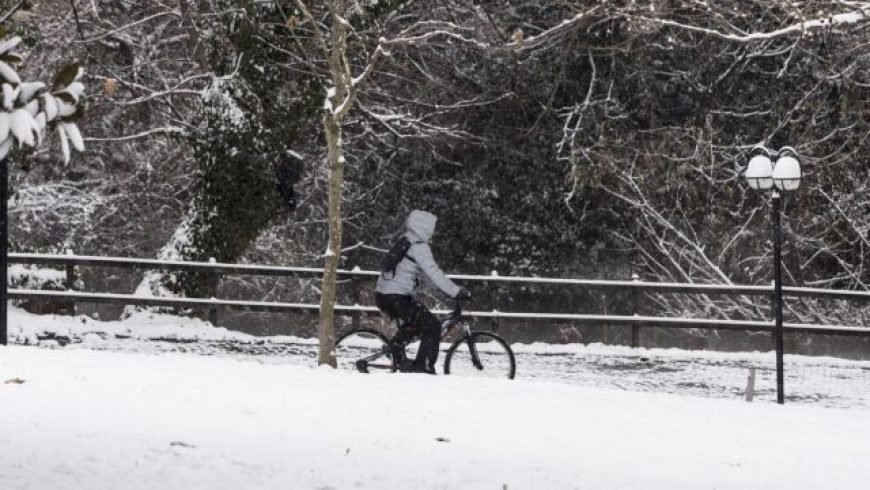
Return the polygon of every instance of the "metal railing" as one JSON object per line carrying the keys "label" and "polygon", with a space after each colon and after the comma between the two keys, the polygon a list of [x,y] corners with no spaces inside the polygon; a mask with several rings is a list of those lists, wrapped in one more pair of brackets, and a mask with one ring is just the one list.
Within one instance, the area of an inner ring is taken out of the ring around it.
{"label": "metal railing", "polygon": [[[469,311],[468,315],[490,319],[496,323],[501,319],[544,320],[613,325],[627,325],[632,327],[631,346],[638,347],[641,327],[721,329],[733,329],[751,331],[774,331],[774,320],[742,320],[660,317],[637,314],[637,295],[641,293],[769,296],[773,294],[773,286],[713,284],[664,283],[639,281],[501,276],[494,273],[490,275],[447,275],[452,279],[471,282],[483,282],[493,285],[490,311]],[[634,295],[635,314],[627,315],[509,312],[499,310],[499,285],[514,283],[563,286],[587,290],[625,291]],[[68,288],[76,281],[76,267],[108,267],[129,269],[206,272],[221,275],[247,275],[289,277],[320,277],[322,268],[276,266],[89,256],[9,253],[9,263],[62,266],[66,271]],[[16,289],[9,289],[9,299],[32,300],[58,300],[76,303],[104,303],[143,306],[209,309],[215,319],[217,307],[263,312],[318,312],[319,304],[196,298],[168,298],[93,292]],[[360,305],[360,280],[374,280],[380,273],[356,269],[338,270],[338,278],[351,281],[353,305],[335,305],[336,315],[351,316],[357,326],[362,315],[378,315],[376,307]],[[870,291],[832,290],[813,288],[783,287],[784,296],[865,301],[870,301]],[[870,336],[870,326],[821,325],[785,323],[784,331],[824,334]]]}

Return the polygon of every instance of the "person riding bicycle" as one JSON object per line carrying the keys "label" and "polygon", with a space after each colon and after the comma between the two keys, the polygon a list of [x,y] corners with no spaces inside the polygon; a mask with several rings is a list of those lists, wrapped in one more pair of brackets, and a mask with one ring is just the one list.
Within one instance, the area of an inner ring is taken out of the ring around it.
{"label": "person riding bicycle", "polygon": [[[468,290],[457,285],[445,276],[435,261],[429,244],[437,221],[437,216],[425,211],[415,210],[410,213],[405,223],[406,231],[404,236],[410,243],[406,253],[397,263],[393,271],[383,271],[378,279],[375,290],[376,304],[380,311],[397,322],[398,332],[391,341],[390,348],[395,363],[401,371],[435,374],[435,365],[439,352],[441,329],[440,321],[415,296],[420,277],[422,276],[447,295],[458,300],[469,300],[471,295]],[[404,348],[416,335],[422,338],[415,360],[410,364],[405,358]]]}

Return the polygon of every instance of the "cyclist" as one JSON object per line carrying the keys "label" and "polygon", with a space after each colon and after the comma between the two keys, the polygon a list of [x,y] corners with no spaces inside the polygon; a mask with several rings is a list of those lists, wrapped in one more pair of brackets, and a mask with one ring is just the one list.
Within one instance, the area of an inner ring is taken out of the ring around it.
{"label": "cyclist", "polygon": [[[468,290],[458,286],[445,276],[433,258],[430,243],[437,219],[433,214],[420,210],[413,210],[405,222],[406,229],[405,236],[410,243],[406,253],[396,262],[394,270],[382,272],[376,284],[375,293],[376,304],[380,311],[395,320],[398,326],[398,332],[390,343],[391,353],[396,364],[401,371],[435,374],[435,365],[438,356],[441,333],[440,321],[415,296],[420,277],[422,276],[447,295],[458,300],[469,300],[471,295]],[[420,347],[414,361],[410,363],[405,359],[404,346],[417,336],[421,337]]]}

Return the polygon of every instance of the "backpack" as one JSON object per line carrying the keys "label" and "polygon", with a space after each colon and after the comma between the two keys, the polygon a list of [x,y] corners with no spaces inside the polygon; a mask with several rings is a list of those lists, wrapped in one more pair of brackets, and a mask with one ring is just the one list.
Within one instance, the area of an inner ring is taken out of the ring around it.
{"label": "backpack", "polygon": [[303,169],[304,162],[299,155],[291,151],[281,152],[273,167],[273,171],[275,179],[276,190],[283,205],[291,211],[295,210],[296,206],[296,196],[294,186],[300,179]]}
{"label": "backpack", "polygon": [[[412,244],[410,240],[407,237],[403,236],[393,244],[382,261],[381,267],[382,275],[386,275],[388,273],[394,276],[396,268],[401,261],[406,258],[412,261],[416,262],[413,258],[407,255],[407,253]],[[413,242],[416,243],[424,243],[422,242]]]}

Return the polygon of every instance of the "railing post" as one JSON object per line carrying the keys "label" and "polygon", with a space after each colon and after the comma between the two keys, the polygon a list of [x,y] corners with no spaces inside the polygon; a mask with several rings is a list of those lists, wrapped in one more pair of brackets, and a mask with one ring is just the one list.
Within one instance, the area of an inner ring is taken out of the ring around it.
{"label": "railing post", "polygon": [[[496,281],[492,281],[490,288],[490,303],[492,306],[492,310],[494,314],[491,320],[491,329],[495,332],[497,332],[499,328],[499,318],[498,313],[500,310],[500,284]],[[490,275],[495,278],[499,276],[497,271],[493,270]]]}
{"label": "railing post", "polygon": [[756,371],[756,367],[749,367],[749,374],[747,380],[747,385],[745,393],[745,400],[748,402],[752,402],[754,398],[755,394]]}
{"label": "railing post", "polygon": [[[77,278],[74,264],[68,262],[65,266],[65,286],[68,291],[74,291]],[[76,316],[76,304],[74,300],[69,302],[69,316]],[[65,254],[69,256],[74,255],[72,249],[67,249]]]}
{"label": "railing post", "polygon": [[[354,266],[352,270],[351,280],[352,298],[354,307],[358,307],[360,300],[360,291],[359,280],[357,274],[360,270],[359,266]],[[356,310],[352,312],[352,328],[356,329],[360,328],[361,318],[360,312]]]}
{"label": "railing post", "polygon": [[[639,321],[636,321],[631,328],[631,347],[636,348],[640,347],[640,331],[641,325]],[[639,290],[637,287],[633,287],[631,292],[632,300],[632,313],[635,317],[639,316]],[[633,272],[631,277],[633,282],[639,282],[639,275]]]}
{"label": "railing post", "polygon": [[[217,326],[219,318],[217,306],[211,306],[208,311],[208,321],[215,327]],[[215,289],[215,293],[220,281],[222,275],[218,272],[212,272],[211,274],[214,281]],[[216,263],[216,259],[213,257],[209,257],[209,263],[214,264]],[[214,297],[211,299],[215,299]]]}

